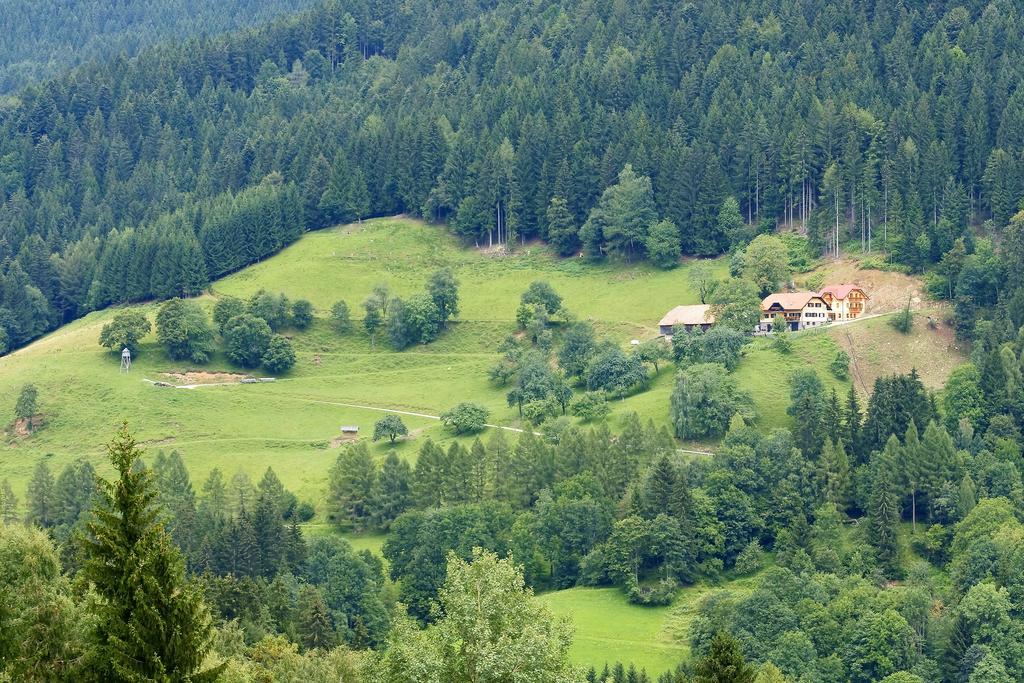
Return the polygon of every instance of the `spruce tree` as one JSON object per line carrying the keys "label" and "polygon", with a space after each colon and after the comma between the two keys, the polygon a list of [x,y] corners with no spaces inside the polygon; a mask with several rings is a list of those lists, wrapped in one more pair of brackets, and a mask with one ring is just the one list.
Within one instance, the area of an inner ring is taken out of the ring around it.
{"label": "spruce tree", "polygon": [[720,631],[713,637],[708,654],[699,660],[695,668],[695,683],[753,683],[755,675],[754,669],[746,663],[737,641],[728,634]]}
{"label": "spruce tree", "polygon": [[868,503],[868,525],[867,534],[869,543],[875,548],[879,564],[889,576],[895,576],[899,574],[898,555],[897,526],[899,519],[899,501],[892,475],[899,457],[900,445],[894,434],[889,440],[883,452],[875,457],[871,464],[871,479]]}
{"label": "spruce tree", "polygon": [[52,526],[56,523],[56,504],[54,488],[54,479],[46,463],[41,461],[37,465],[27,490],[28,522],[44,528]]}
{"label": "spruce tree", "polygon": [[0,484],[0,523],[5,524],[12,524],[17,521],[17,507],[18,501],[15,495],[8,479],[4,479]]}
{"label": "spruce tree", "polygon": [[141,454],[125,423],[108,447],[108,455],[119,476],[113,482],[100,479],[100,498],[86,532],[78,540],[84,561],[81,577],[88,582],[97,597],[90,607],[94,616],[93,645],[86,667],[92,678],[110,681],[184,680],[193,681],[214,681],[220,673],[219,668],[200,670],[210,643],[212,624],[197,588],[185,580],[183,561],[159,521],[160,511],[155,502],[157,494],[150,470],[133,467]]}

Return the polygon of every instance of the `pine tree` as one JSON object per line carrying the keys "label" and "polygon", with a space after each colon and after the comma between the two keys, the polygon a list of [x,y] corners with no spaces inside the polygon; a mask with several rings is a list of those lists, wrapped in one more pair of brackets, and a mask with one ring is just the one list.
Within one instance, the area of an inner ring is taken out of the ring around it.
{"label": "pine tree", "polygon": [[851,499],[851,493],[852,483],[849,462],[842,441],[834,442],[830,439],[827,439],[823,448],[820,460],[822,474],[823,496],[825,500],[835,505],[840,512],[845,514]]}
{"label": "pine tree", "polygon": [[312,586],[305,586],[299,596],[298,618],[296,625],[300,642],[304,649],[321,649],[328,650],[336,644],[337,638],[327,606],[319,589]]}
{"label": "pine tree", "polygon": [[0,484],[0,523],[7,524],[14,524],[17,520],[17,507],[18,501],[15,495],[8,479],[5,478]]}
{"label": "pine tree", "polygon": [[37,464],[33,476],[28,485],[26,502],[28,507],[27,521],[44,528],[52,526],[56,523],[56,503],[54,489],[54,479],[46,463],[41,461]]}
{"label": "pine tree", "polygon": [[753,683],[755,675],[755,669],[747,664],[737,641],[728,634],[723,632],[718,632],[711,641],[709,653],[698,661],[695,668],[695,683]]}
{"label": "pine tree", "polygon": [[867,534],[869,543],[875,548],[879,564],[890,577],[899,575],[897,529],[899,518],[899,501],[893,477],[901,448],[897,438],[893,435],[889,439],[883,452],[874,458],[871,464],[871,479],[868,503],[868,525]]}
{"label": "pine tree", "polygon": [[100,499],[85,533],[79,541],[84,560],[82,575],[91,585],[97,599],[91,606],[95,617],[94,642],[87,668],[97,679],[126,681],[163,680],[214,681],[220,673],[220,668],[200,670],[210,644],[211,626],[209,615],[197,589],[186,581],[181,557],[159,522],[160,509],[154,504],[157,495],[150,470],[133,467],[141,455],[125,423],[108,447],[108,455],[119,476],[114,482],[100,480]]}

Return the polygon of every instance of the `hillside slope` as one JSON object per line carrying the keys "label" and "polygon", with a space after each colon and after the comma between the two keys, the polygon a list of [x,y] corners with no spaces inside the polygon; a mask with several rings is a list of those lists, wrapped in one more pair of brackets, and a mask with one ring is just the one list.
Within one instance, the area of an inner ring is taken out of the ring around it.
{"label": "hillside slope", "polygon": [[[463,400],[473,400],[489,407],[493,424],[518,427],[518,414],[505,403],[506,390],[487,381],[487,370],[497,359],[496,345],[515,330],[514,316],[519,296],[531,281],[542,279],[552,284],[578,318],[592,320],[600,333],[626,346],[630,339],[655,336],[657,320],[672,306],[698,301],[688,282],[686,266],[666,272],[635,264],[594,264],[578,259],[556,260],[543,248],[529,247],[510,255],[463,249],[445,230],[408,219],[378,219],[310,234],[279,255],[213,284],[215,294],[245,297],[262,288],[312,300],[320,316],[308,332],[292,334],[299,361],[288,376],[268,385],[219,384],[190,390],[156,387],[144,380],[189,384],[225,380],[216,376],[172,374],[240,372],[219,355],[201,369],[168,360],[152,335],[146,339],[129,375],[118,373],[118,358],[97,345],[99,330],[116,311],[95,312],[0,360],[0,415],[11,416],[19,387],[30,381],[38,386],[46,426],[30,437],[10,435],[0,449],[5,472],[20,497],[37,461],[46,460],[54,470],[81,456],[102,467],[102,448],[117,423],[127,419],[148,449],[179,450],[198,485],[215,466],[229,476],[241,469],[256,478],[270,465],[300,497],[318,503],[324,496],[327,471],[335,457],[340,424],[355,424],[366,435],[382,413],[339,403],[436,415]],[[437,342],[396,354],[379,341],[374,347],[361,329],[341,338],[323,320],[333,302],[344,298],[358,317],[360,304],[376,283],[385,282],[400,296],[419,290],[434,269],[450,265],[460,281],[461,314]],[[738,380],[755,396],[764,429],[787,424],[788,373],[809,364],[841,392],[849,385],[830,378],[826,369],[837,349],[837,329],[824,334],[796,334],[793,353],[782,357],[763,340],[754,343],[737,372]],[[663,368],[648,390],[615,403],[612,424],[630,410],[666,425],[673,372]],[[924,366],[932,347],[902,344],[876,362],[871,354],[857,355],[861,373]],[[422,437],[445,441],[451,438],[435,419],[403,415],[413,436],[396,447],[412,458]],[[892,331],[868,321],[845,328],[855,335]],[[918,324],[914,339],[926,338],[926,328]],[[141,306],[152,318],[156,305]],[[199,299],[211,308],[214,296]],[[374,447],[379,454],[388,448],[382,442]]]}

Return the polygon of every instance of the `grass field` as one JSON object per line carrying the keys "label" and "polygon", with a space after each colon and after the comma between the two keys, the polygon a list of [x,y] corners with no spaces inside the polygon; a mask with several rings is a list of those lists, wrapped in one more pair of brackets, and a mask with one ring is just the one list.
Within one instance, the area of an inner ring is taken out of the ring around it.
{"label": "grass field", "polygon": [[645,607],[630,604],[619,588],[574,588],[538,595],[537,599],[547,606],[556,616],[569,618],[574,628],[574,639],[569,655],[576,664],[601,670],[605,663],[612,665],[617,661],[646,669],[652,679],[665,672],[672,670],[690,656],[688,637],[690,625],[704,599],[715,592],[728,591],[739,594],[752,590],[756,578],[749,577],[726,582],[719,586],[694,585],[680,590],[672,605],[665,607]]}
{"label": "grass field", "polygon": [[[354,312],[376,283],[385,282],[399,295],[418,291],[437,267],[451,266],[460,282],[461,316],[435,343],[396,354],[359,331],[339,338],[321,317],[308,332],[293,335],[299,362],[289,375],[272,384],[212,386],[189,390],[153,387],[142,379],[165,380],[163,373],[191,370],[238,371],[219,355],[201,369],[167,360],[152,334],[143,345],[130,374],[118,374],[118,358],[97,345],[99,330],[116,311],[95,312],[0,360],[0,415],[11,415],[18,390],[28,381],[37,384],[46,425],[30,438],[9,437],[0,449],[3,474],[21,497],[36,462],[46,460],[54,470],[81,456],[104,468],[103,447],[122,420],[128,420],[138,439],[151,451],[176,449],[183,455],[197,488],[215,466],[229,476],[242,469],[256,480],[269,465],[301,497],[315,503],[322,499],[328,470],[337,454],[332,445],[341,424],[358,424],[365,434],[383,413],[335,404],[344,403],[437,415],[458,402],[471,399],[490,408],[492,424],[518,426],[517,412],[505,404],[505,390],[488,382],[486,372],[496,359],[496,345],[515,329],[514,316],[520,293],[535,279],[550,281],[577,317],[593,321],[601,333],[622,344],[656,335],[656,321],[672,306],[698,301],[687,279],[687,266],[666,272],[638,264],[598,264],[554,258],[541,247],[529,246],[508,256],[463,248],[442,228],[395,217],[311,233],[281,254],[213,284],[214,293],[246,296],[262,288],[311,299],[322,317],[336,299],[346,299]],[[787,426],[788,376],[796,367],[813,366],[828,383],[843,391],[847,385],[831,378],[826,367],[840,345],[852,349],[861,377],[915,365],[929,369],[933,387],[957,361],[935,370],[933,353],[948,340],[919,323],[909,344],[879,319],[828,331],[795,335],[792,354],[778,354],[764,339],[753,342],[735,376],[757,401],[761,427]],[[667,423],[673,372],[670,367],[653,379],[648,390],[613,404],[612,427],[631,410],[660,424]],[[422,438],[445,441],[451,438],[436,420],[405,416],[412,438],[395,446],[403,455],[414,455]],[[381,443],[372,448],[382,456],[390,446]],[[208,295],[200,300],[208,308],[215,298]],[[931,335],[937,342],[917,343]],[[143,306],[152,316],[156,305]]]}
{"label": "grass field", "polygon": [[[309,332],[293,335],[299,362],[288,376],[273,384],[210,386],[188,391],[154,387],[142,379],[165,380],[163,373],[191,370],[237,371],[221,356],[200,369],[167,360],[152,334],[142,346],[130,374],[118,374],[118,358],[97,345],[99,330],[116,311],[95,312],[0,360],[0,415],[12,415],[17,392],[28,381],[37,385],[46,425],[30,438],[9,437],[0,451],[4,474],[21,498],[36,462],[44,459],[57,471],[74,458],[87,458],[104,470],[103,447],[122,420],[128,420],[138,439],[151,451],[176,449],[183,455],[197,489],[214,466],[230,475],[242,469],[256,480],[269,465],[301,497],[315,503],[323,497],[327,470],[337,455],[331,444],[341,424],[357,424],[367,433],[382,413],[331,404],[350,403],[437,415],[460,401],[472,399],[489,407],[494,424],[517,425],[518,414],[506,405],[504,390],[489,383],[485,372],[496,359],[495,345],[515,330],[514,315],[520,294],[532,280],[547,279],[563,295],[567,307],[620,343],[655,334],[657,320],[672,305],[695,301],[684,268],[664,272],[644,265],[597,265],[553,258],[540,247],[528,247],[509,256],[464,249],[443,229],[404,219],[381,219],[310,234],[279,255],[213,284],[214,293],[245,296],[261,288],[310,299],[323,317],[336,299],[346,299],[358,316],[360,303],[377,283],[386,282],[399,296],[420,290],[436,267],[451,266],[460,281],[461,315],[436,343],[395,354],[379,342],[375,347],[361,330],[340,338],[320,318]],[[663,423],[667,417],[672,372],[663,370],[649,391],[615,404],[614,420],[632,409]],[[402,454],[415,454],[420,438],[451,439],[436,420],[403,416],[413,438],[396,446]],[[381,456],[389,446],[380,443],[373,447]],[[215,298],[206,295],[200,302],[211,307]],[[143,306],[152,316],[157,306]]]}

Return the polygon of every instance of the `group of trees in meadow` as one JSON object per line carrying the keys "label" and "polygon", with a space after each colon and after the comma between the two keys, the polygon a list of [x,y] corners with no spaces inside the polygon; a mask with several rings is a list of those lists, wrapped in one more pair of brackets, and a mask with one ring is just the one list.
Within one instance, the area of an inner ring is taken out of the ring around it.
{"label": "group of trees in meadow", "polygon": [[656,374],[667,365],[670,355],[667,347],[658,340],[651,340],[636,346],[628,354],[613,340],[599,338],[593,323],[576,319],[557,292],[545,281],[534,281],[522,295],[516,315],[519,332],[506,338],[498,348],[503,357],[488,371],[489,379],[498,386],[509,387],[506,397],[509,406],[516,406],[521,417],[535,425],[545,423],[547,431],[564,429],[566,423],[565,416],[571,413],[587,422],[604,419],[610,412],[609,399],[622,398],[639,389],[645,388],[650,379],[648,365]]}
{"label": "group of trees in meadow", "polygon": [[[385,284],[378,285],[363,303],[364,315],[363,326],[374,344],[378,332],[383,329],[392,348],[400,351],[416,344],[426,344],[434,341],[459,313],[459,284],[450,268],[445,267],[433,273],[429,278],[424,292],[415,294],[405,299],[394,295]],[[347,304],[343,301],[335,304],[332,314],[337,330],[344,331],[349,328]]]}
{"label": "group of trees in meadow", "polygon": [[[640,258],[671,266],[679,253],[710,257],[740,247],[783,222],[805,228],[816,250],[830,253],[851,238],[914,270],[934,269],[936,290],[958,300],[957,314],[967,332],[995,301],[993,255],[1024,194],[1021,69],[1019,9],[1009,2],[967,5],[912,3],[899,9],[830,2],[814,4],[578,5],[547,0],[539,7],[470,3],[454,8],[378,0],[356,3],[329,2],[261,28],[149,47],[135,58],[94,62],[18,92],[5,102],[0,122],[0,260],[4,265],[0,320],[9,346],[20,345],[62,321],[109,303],[193,293],[210,279],[269,255],[307,228],[401,212],[446,221],[470,243],[510,245],[540,236],[562,252]],[[1022,322],[1017,284],[1006,292],[1015,325]]]}
{"label": "group of trees in meadow", "polygon": [[[216,342],[219,334],[224,353],[232,363],[248,369],[262,367],[275,374],[285,373],[295,365],[296,357],[290,341],[278,332],[284,329],[306,330],[313,322],[315,313],[311,304],[303,298],[292,302],[283,293],[275,294],[260,289],[246,301],[230,296],[220,297],[213,307],[212,320],[196,301],[176,298],[165,302],[157,312],[155,328],[157,339],[170,359],[200,364],[207,363],[216,349]],[[141,340],[154,328],[144,313],[134,309],[126,309],[116,314],[101,330],[99,344],[118,354],[126,348],[133,354],[138,353]]]}

